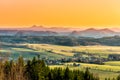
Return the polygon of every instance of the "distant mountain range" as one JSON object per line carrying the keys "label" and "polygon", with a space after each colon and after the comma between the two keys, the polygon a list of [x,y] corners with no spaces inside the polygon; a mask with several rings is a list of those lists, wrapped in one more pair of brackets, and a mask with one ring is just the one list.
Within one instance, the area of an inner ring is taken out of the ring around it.
{"label": "distant mountain range", "polygon": [[99,29],[91,28],[83,30],[79,29],[65,28],[58,28],[54,27],[50,28],[45,28],[47,27],[33,25],[32,27],[28,28],[23,28],[9,29],[0,29],[0,35],[3,36],[68,36],[83,37],[92,37],[97,38],[106,37],[118,35],[119,37],[120,33],[120,32],[111,31],[113,30],[107,28],[103,29]]}
{"label": "distant mountain range", "polygon": [[120,35],[120,33],[118,32],[113,31],[107,28],[103,29],[99,29],[99,30],[92,28],[87,29],[82,31],[74,31],[70,34],[73,36],[77,36],[88,37],[93,37],[98,38],[111,36]]}

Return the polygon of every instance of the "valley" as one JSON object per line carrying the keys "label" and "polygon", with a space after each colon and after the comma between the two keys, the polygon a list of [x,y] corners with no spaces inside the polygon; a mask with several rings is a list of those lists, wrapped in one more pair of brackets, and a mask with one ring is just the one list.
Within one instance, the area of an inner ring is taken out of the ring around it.
{"label": "valley", "polygon": [[[48,44],[32,44],[28,43],[22,44],[10,44],[2,43],[2,47],[0,51],[1,60],[4,59],[12,60],[16,60],[19,56],[23,56],[24,60],[26,60],[26,61],[33,58],[34,57],[40,55],[40,58],[43,59],[46,63],[46,64],[50,66],[50,68],[54,68],[59,67],[64,68],[68,66],[71,70],[79,69],[80,70],[86,70],[84,69],[89,68],[90,72],[95,73],[93,74],[98,75],[100,76],[100,80],[104,80],[107,77],[113,79],[111,78],[116,77],[118,76],[120,72],[120,68],[119,61],[120,59],[116,61],[114,60],[109,59],[109,55],[115,54],[120,55],[120,47],[118,46],[104,46],[100,45],[88,46],[64,46]],[[77,65],[78,64],[80,65]]]}

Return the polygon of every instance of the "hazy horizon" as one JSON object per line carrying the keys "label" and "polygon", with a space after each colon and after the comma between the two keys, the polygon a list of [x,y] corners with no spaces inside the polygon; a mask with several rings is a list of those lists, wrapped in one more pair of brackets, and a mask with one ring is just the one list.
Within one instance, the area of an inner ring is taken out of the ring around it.
{"label": "hazy horizon", "polygon": [[102,29],[109,29],[113,31],[120,32],[120,27],[99,27],[91,26],[87,27],[89,26],[85,27],[72,27],[66,26],[68,27],[63,26],[59,27],[60,26],[49,26],[37,25],[34,25],[30,26],[23,26],[25,27],[21,26],[23,27],[19,26],[16,27],[14,26],[15,27],[11,26],[12,27],[6,26],[0,26],[0,29],[23,29],[36,28],[38,31],[40,28],[49,29],[65,29],[75,31],[73,30],[80,31],[92,28],[97,30]]}

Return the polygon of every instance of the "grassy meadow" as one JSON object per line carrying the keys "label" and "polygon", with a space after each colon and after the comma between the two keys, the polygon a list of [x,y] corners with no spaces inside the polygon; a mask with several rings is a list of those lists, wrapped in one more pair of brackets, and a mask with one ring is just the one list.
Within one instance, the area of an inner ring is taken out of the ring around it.
{"label": "grassy meadow", "polygon": [[120,54],[120,47],[118,46],[98,46],[100,45],[94,46],[72,46],[74,47],[66,46],[51,45],[49,44],[20,44],[19,46],[18,44],[16,48],[16,46],[10,47],[6,47],[8,46],[3,47],[0,51],[2,53],[6,53],[17,54],[15,53],[22,55],[26,55],[24,54],[30,53],[36,55],[40,54],[41,56],[41,57],[45,55],[49,57],[50,58],[52,57],[55,58],[61,57],[60,58],[64,57],[62,58],[66,57],[70,57],[74,56],[75,53],[83,53],[83,52],[91,54],[98,56],[105,57],[107,58],[109,54]]}
{"label": "grassy meadow", "polygon": [[105,62],[105,65],[115,66],[119,66],[120,68],[120,61],[108,61],[110,62]]}
{"label": "grassy meadow", "polygon": [[44,44],[27,44],[27,47],[33,49],[38,50],[42,50],[49,51],[56,54],[59,54],[67,56],[72,56],[76,53],[82,53],[83,52],[91,54],[98,55],[102,57],[108,57],[109,54],[120,54],[120,47],[118,46],[99,46],[101,45],[93,46],[76,46],[72,47],[68,46],[60,46],[56,45]]}

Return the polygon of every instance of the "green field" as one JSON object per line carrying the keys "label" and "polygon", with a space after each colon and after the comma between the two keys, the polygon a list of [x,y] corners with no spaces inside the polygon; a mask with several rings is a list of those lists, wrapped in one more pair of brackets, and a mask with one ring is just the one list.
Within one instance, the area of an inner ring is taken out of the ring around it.
{"label": "green field", "polygon": [[119,66],[120,68],[120,61],[108,61],[110,62],[105,62],[105,65],[117,66]]}
{"label": "green field", "polygon": [[91,54],[98,56],[100,56],[106,58],[107,58],[109,54],[120,54],[120,47],[116,46],[73,46],[75,47],[63,46],[54,45],[46,44],[19,44],[19,46],[18,44],[16,48],[16,46],[10,47],[5,46],[5,47],[0,50],[1,53],[10,53],[16,55],[14,54],[18,55],[17,54],[23,55],[23,56],[28,54],[30,53],[32,55],[31,58],[34,54],[35,56],[39,54],[42,56],[40,57],[44,57],[46,54],[46,57],[53,58],[60,58],[58,57],[62,58],[66,57],[70,57],[74,56],[75,53],[83,53],[83,52]]}
{"label": "green field", "polygon": [[99,56],[107,58],[109,54],[120,54],[120,47],[118,46],[73,46],[75,47],[63,46],[54,45],[46,44],[27,44],[27,47],[33,49],[37,50],[41,50],[50,51],[56,54],[59,54],[67,56],[72,56],[76,53],[82,53],[83,52],[96,55],[100,55]]}
{"label": "green field", "polygon": [[21,45],[17,45],[17,48],[16,46],[12,47],[4,46],[5,47],[0,50],[0,55],[3,56],[4,55],[5,57],[5,55],[10,57],[14,59],[16,59],[20,56],[23,56],[24,58],[31,59],[35,56],[40,55],[42,58],[45,57],[52,59],[58,59],[67,57],[67,56],[60,54],[55,54],[55,53],[44,50],[39,50],[31,49],[27,47],[24,45],[24,48],[22,44],[22,48]]}

